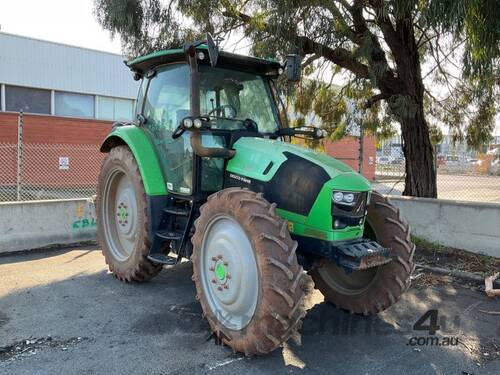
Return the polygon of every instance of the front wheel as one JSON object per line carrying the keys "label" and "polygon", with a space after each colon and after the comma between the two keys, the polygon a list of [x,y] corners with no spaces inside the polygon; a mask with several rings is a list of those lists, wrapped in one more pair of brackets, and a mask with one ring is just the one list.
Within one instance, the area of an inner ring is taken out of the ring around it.
{"label": "front wheel", "polygon": [[368,210],[365,226],[365,236],[376,241],[383,246],[391,249],[391,262],[384,265],[363,270],[346,273],[343,268],[337,266],[335,262],[324,260],[314,266],[310,273],[315,283],[316,288],[320,290],[327,301],[350,312],[367,315],[379,313],[398,301],[410,284],[410,275],[414,268],[413,257],[415,246],[411,241],[409,227],[400,214],[399,209],[395,207],[385,198],[377,192],[373,192]]}
{"label": "front wheel", "polygon": [[157,275],[161,270],[161,265],[156,265],[147,259],[151,242],[148,236],[148,225],[147,204],[141,175],[133,154],[127,146],[117,146],[110,151],[103,162],[99,179],[96,209],[98,221],[98,236],[106,262],[111,272],[119,279],[126,282],[135,281],[139,282],[146,281]]}
{"label": "front wheel", "polygon": [[301,320],[305,313],[302,306],[304,295],[302,278],[306,276],[297,261],[296,254],[297,243],[291,239],[286,222],[276,215],[275,209],[276,205],[268,202],[259,194],[245,189],[229,188],[220,191],[209,197],[207,203],[202,206],[200,216],[195,222],[195,233],[192,239],[193,245],[193,278],[203,311],[214,333],[227,345],[235,351],[242,352],[246,355],[265,354],[275,349],[290,337],[298,335],[297,330]]}

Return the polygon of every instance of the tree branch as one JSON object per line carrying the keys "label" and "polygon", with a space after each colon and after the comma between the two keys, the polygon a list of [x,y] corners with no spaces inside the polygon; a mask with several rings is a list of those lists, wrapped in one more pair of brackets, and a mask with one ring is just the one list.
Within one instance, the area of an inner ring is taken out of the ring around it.
{"label": "tree branch", "polygon": [[[331,48],[315,41],[305,36],[299,35],[294,30],[290,30],[284,34],[288,37],[288,41],[297,45],[299,49],[304,55],[309,54],[317,54],[334,63],[352,72],[360,78],[369,79],[369,71],[367,66],[359,62],[350,51],[340,47],[335,48]],[[228,17],[238,18],[246,24],[251,26],[253,19],[251,16],[240,12],[237,13],[225,12],[223,14]],[[275,32],[266,25],[261,26],[266,33],[271,34]]]}
{"label": "tree branch", "polygon": [[375,103],[381,100],[387,99],[391,96],[385,93],[379,93],[381,94],[377,94],[368,99],[364,106],[365,109],[371,108]]}
{"label": "tree branch", "polygon": [[302,63],[301,67],[304,68],[311,64],[313,62],[321,57],[322,56],[316,55],[318,54],[313,54],[307,59],[306,60],[306,61]]}

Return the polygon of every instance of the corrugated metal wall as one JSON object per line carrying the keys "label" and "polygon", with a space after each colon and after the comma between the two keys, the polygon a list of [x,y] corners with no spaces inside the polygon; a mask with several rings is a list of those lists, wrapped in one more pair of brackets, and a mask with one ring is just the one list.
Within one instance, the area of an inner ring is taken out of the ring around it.
{"label": "corrugated metal wall", "polygon": [[119,55],[24,37],[0,32],[0,83],[65,91],[135,99],[137,94],[138,82],[133,80],[132,74],[123,62],[123,57]]}

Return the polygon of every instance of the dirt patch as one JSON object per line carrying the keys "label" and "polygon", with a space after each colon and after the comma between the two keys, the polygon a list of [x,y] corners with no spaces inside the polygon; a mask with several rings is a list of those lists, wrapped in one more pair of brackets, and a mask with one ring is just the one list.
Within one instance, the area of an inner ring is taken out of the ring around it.
{"label": "dirt patch", "polygon": [[85,337],[74,337],[67,339],[56,339],[49,336],[49,337],[26,339],[4,347],[0,347],[0,363],[3,362],[23,359],[30,356],[36,355],[40,350],[48,348],[66,350],[70,347],[89,339]]}
{"label": "dirt patch", "polygon": [[491,275],[500,270],[500,259],[484,255],[475,254],[462,250],[441,246],[423,241],[413,238],[417,248],[414,258],[415,262],[429,266],[440,267],[455,270],[477,273],[484,277]]}
{"label": "dirt patch", "polygon": [[480,340],[476,338],[464,337],[466,338],[460,338],[459,342],[468,352],[471,358],[475,361],[478,366],[482,366],[491,361],[498,360],[500,359],[500,342],[494,338],[490,339],[485,339],[483,338]]}
{"label": "dirt patch", "polygon": [[455,281],[451,276],[445,275],[438,275],[430,273],[418,272],[418,271],[411,276],[412,282],[411,286],[418,289],[422,289],[439,285],[447,285],[451,284]]}

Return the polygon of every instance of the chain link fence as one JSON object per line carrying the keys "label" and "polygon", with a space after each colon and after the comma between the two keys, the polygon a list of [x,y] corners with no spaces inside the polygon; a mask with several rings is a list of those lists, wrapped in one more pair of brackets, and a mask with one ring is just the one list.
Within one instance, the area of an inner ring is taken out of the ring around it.
{"label": "chain link fence", "polygon": [[53,144],[25,143],[20,147],[14,143],[0,143],[0,201],[15,201],[78,198],[89,197],[96,193],[97,180],[104,155],[99,152],[99,145],[71,144]]}
{"label": "chain link fence", "polygon": [[[464,153],[449,155],[437,154],[436,162],[437,176],[438,198],[466,201],[493,202],[500,202],[500,148],[492,144],[487,152],[475,155]],[[377,156],[374,188],[385,194],[400,195],[404,189],[405,169],[405,162],[401,149],[392,149],[390,153],[379,153]]]}

